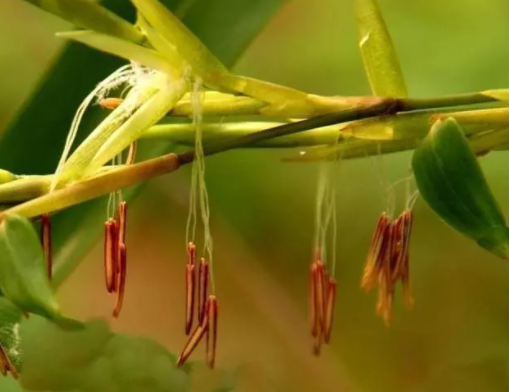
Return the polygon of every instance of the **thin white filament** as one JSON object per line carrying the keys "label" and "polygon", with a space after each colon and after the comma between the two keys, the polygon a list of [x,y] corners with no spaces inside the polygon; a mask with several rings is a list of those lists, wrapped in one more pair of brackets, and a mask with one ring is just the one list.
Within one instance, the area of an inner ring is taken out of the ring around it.
{"label": "thin white filament", "polygon": [[192,119],[195,130],[195,155],[192,167],[191,179],[190,206],[186,230],[187,243],[194,240],[198,218],[198,203],[204,232],[203,239],[203,253],[208,261],[210,266],[211,293],[215,293],[215,285],[213,269],[213,241],[210,228],[210,214],[209,201],[205,178],[205,160],[203,146],[203,129],[202,125],[203,119],[203,102],[204,96],[203,85],[201,79],[196,78],[193,83],[193,87],[191,95],[192,113]]}
{"label": "thin white filament", "polygon": [[129,64],[118,69],[97,85],[87,96],[79,106],[71,124],[70,130],[67,136],[63,151],[50,186],[50,191],[53,191],[56,187],[58,183],[58,178],[62,168],[68,157],[76,136],[84,114],[86,110],[96,98],[103,98],[108,92],[122,84],[123,84],[133,79],[133,71],[132,66]]}

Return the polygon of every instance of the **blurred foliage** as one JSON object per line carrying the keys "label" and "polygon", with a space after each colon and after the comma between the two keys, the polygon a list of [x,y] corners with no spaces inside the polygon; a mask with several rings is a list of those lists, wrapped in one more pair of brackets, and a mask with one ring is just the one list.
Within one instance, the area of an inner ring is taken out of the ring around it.
{"label": "blurred foliage", "polygon": [[[509,358],[508,305],[506,298],[509,282],[509,267],[441,223],[422,202],[418,202],[411,251],[411,281],[416,301],[415,311],[405,313],[397,303],[394,326],[387,330],[373,313],[373,299],[362,295],[357,285],[372,231],[383,206],[383,191],[372,168],[374,160],[343,163],[339,176],[340,256],[338,267],[338,304],[332,350],[317,361],[308,360],[306,336],[306,275],[311,246],[316,167],[312,165],[279,164],[278,159],[289,153],[236,151],[209,159],[207,169],[218,263],[216,269],[224,296],[224,308],[231,311],[221,323],[223,341],[219,344],[230,363],[261,362],[263,375],[278,381],[265,390],[304,390],[305,385],[319,391],[355,390],[364,391],[507,391],[507,362]],[[506,0],[438,0],[416,1],[379,0],[413,97],[509,87],[507,35],[509,4]],[[290,1],[245,54],[235,70],[240,73],[326,94],[370,94],[357,46],[352,3],[348,0]],[[144,301],[162,296],[151,289],[164,290],[164,297],[177,293],[181,270],[167,265],[183,259],[188,170],[154,183],[138,205],[140,229],[132,237],[140,249],[132,258],[139,285],[130,297],[133,329],[162,338],[181,328],[180,297],[170,298],[168,316]],[[45,109],[25,121],[31,143],[24,139],[0,152],[0,166],[23,172],[49,172],[55,165],[73,109],[93,84],[119,63],[105,56],[96,57],[86,48],[75,48],[71,58],[86,67],[61,70],[59,93],[45,96]],[[2,0],[0,18],[2,60],[0,107],[2,125],[12,115],[33,86],[55,45],[54,32],[56,21],[13,0]],[[94,275],[84,268],[62,292],[66,305],[92,312],[103,299],[88,295]],[[506,200],[509,193],[504,152],[483,157],[481,164],[497,199]],[[407,153],[384,159],[387,172],[393,180],[406,175],[410,157]],[[208,19],[199,28],[224,26],[233,23],[224,12]],[[61,234],[73,229],[72,220],[62,217]],[[94,69],[100,58],[112,68]],[[52,117],[52,125],[42,126],[44,117]],[[15,163],[12,158],[22,151],[23,159]],[[172,349],[177,341],[164,340]],[[84,253],[89,244],[78,243]],[[210,46],[213,40],[207,36],[203,40]],[[234,279],[236,271],[241,275],[240,283]],[[189,19],[198,11],[189,8]],[[507,213],[509,206],[504,202],[501,209]],[[240,7],[233,1],[228,9]],[[8,382],[1,390],[9,392]],[[54,138],[46,139],[49,129]],[[78,227],[75,234],[88,229]],[[93,256],[87,266],[95,265]],[[260,380],[259,374],[249,380]]]}

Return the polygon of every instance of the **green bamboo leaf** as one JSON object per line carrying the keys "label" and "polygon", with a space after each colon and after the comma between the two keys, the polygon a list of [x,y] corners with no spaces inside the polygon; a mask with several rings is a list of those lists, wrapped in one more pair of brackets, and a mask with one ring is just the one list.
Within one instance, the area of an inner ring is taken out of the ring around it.
{"label": "green bamboo leaf", "polygon": [[143,65],[169,74],[173,74],[173,68],[159,53],[154,50],[114,37],[88,30],[82,31],[74,31],[58,33],[56,36],[82,43],[93,48],[122,58],[128,61],[135,61]]}
{"label": "green bamboo leaf", "polygon": [[97,32],[113,36],[133,42],[142,42],[143,36],[134,26],[106,8],[102,6],[95,1],[87,0],[55,0],[51,1],[43,0],[24,0],[67,21],[79,27],[93,30]]}
{"label": "green bamboo leaf", "polygon": [[407,89],[396,52],[386,25],[376,0],[355,0],[355,10],[359,40],[359,44],[365,69],[373,94],[377,96],[388,96],[402,98],[407,97]]}
{"label": "green bamboo leaf", "polygon": [[469,144],[461,128],[453,117],[446,120],[437,122],[433,125],[429,134],[414,153],[412,161],[413,170],[420,193],[429,206],[447,223],[461,233],[473,239],[481,246],[500,257],[509,258],[509,231],[506,226],[505,219],[495,199],[483,174],[473,150]]}
{"label": "green bamboo leaf", "polygon": [[60,310],[53,293],[47,274],[42,246],[33,226],[28,219],[18,216],[8,216],[0,225],[0,286],[6,298],[25,311],[31,312],[52,318],[59,315]]}

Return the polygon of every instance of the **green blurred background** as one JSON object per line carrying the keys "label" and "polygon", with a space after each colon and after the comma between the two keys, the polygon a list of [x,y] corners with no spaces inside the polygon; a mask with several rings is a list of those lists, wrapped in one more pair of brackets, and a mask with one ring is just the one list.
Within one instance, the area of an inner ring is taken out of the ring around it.
{"label": "green blurred background", "polygon": [[[210,195],[218,293],[221,309],[218,364],[232,372],[240,391],[460,391],[506,391],[509,387],[509,266],[484,251],[443,224],[421,201],[417,202],[411,248],[411,282],[416,303],[414,311],[406,311],[398,297],[392,328],[386,328],[374,312],[376,295],[365,295],[358,286],[370,238],[379,214],[385,208],[382,189],[369,160],[345,162],[338,173],[338,206],[339,228],[337,281],[339,288],[332,344],[317,358],[311,355],[307,318],[307,274],[313,235],[313,215],[317,165],[281,163],[281,159],[299,151],[239,151],[225,153],[207,160],[207,182]],[[433,96],[509,86],[508,0],[380,0],[412,96]],[[128,285],[124,313],[112,326],[118,331],[149,336],[176,353],[183,344],[183,265],[185,261],[185,225],[188,205],[189,167],[179,172],[153,181],[131,207],[128,240],[130,252]],[[234,71],[322,94],[355,95],[370,94],[359,55],[351,0],[295,0],[287,2],[245,53]],[[52,33],[70,26],[18,0],[0,0],[0,129],[4,129],[37,85],[47,66],[59,51],[61,43]],[[109,317],[113,301],[103,292],[102,247],[99,243],[58,293],[68,313],[82,318]],[[504,153],[493,153],[482,159],[482,166],[504,211],[509,214],[509,180],[505,175]],[[391,181],[407,174],[410,154],[389,155],[384,161]],[[197,383],[223,377],[225,372],[204,373]],[[45,132],[37,124],[33,118],[34,132]],[[52,102],[48,99],[47,111],[53,111]],[[67,89],[80,81],[69,80]]]}

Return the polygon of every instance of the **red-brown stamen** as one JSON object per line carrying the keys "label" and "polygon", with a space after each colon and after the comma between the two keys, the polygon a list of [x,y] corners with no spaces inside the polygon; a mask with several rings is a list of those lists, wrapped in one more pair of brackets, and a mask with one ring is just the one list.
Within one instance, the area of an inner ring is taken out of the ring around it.
{"label": "red-brown stamen", "polygon": [[41,217],[41,230],[40,235],[46,263],[48,277],[51,281],[52,277],[52,246],[51,227],[51,223],[49,214],[43,214]]}
{"label": "red-brown stamen", "polygon": [[119,246],[119,270],[117,276],[118,279],[117,284],[118,293],[117,291],[117,299],[115,308],[113,312],[113,317],[116,318],[118,317],[122,308],[125,289],[126,278],[127,274],[127,259],[126,246],[122,242]]}
{"label": "red-brown stamen", "polygon": [[316,309],[315,309],[317,320],[318,318],[319,329],[324,330],[324,321],[325,299],[325,267],[322,261],[318,260],[316,263],[316,272],[314,277],[315,279],[314,285],[315,289],[315,303]]}
{"label": "red-brown stamen", "polygon": [[383,252],[380,256],[380,261],[381,265],[379,275],[379,301],[377,307],[377,312],[384,320],[386,325],[390,325],[392,317],[392,311],[394,292],[394,283],[392,279],[392,273],[394,266],[394,257],[397,244],[397,237],[398,223],[397,221],[391,222],[386,231],[386,239]]}
{"label": "red-brown stamen", "polygon": [[311,328],[311,334],[313,338],[313,352],[315,355],[319,355],[321,350],[321,345],[323,340],[325,328],[325,313],[327,305],[326,303],[327,277],[328,276],[325,270],[325,266],[321,260],[317,259],[312,265],[310,271],[310,278],[311,282],[310,286],[310,306]]}
{"label": "red-brown stamen", "polygon": [[319,331],[319,321],[316,306],[317,299],[316,298],[316,290],[315,283],[316,279],[315,277],[317,273],[317,266],[316,262],[312,262],[310,269],[310,279],[309,302],[310,313],[311,333],[312,337],[316,337]]}
{"label": "red-brown stamen", "polygon": [[334,314],[335,304],[337,289],[337,283],[335,279],[329,277],[327,284],[326,310],[325,313],[325,322],[324,341],[328,344],[330,340],[334,318]]}
{"label": "red-brown stamen", "polygon": [[198,321],[201,325],[206,314],[206,304],[208,296],[209,274],[209,263],[202,257],[199,264],[198,275],[199,280],[198,285]]}
{"label": "red-brown stamen", "polygon": [[128,206],[126,201],[122,201],[119,205],[118,210],[118,242],[121,243],[125,244],[126,242],[127,224],[127,218]]}
{"label": "red-brown stamen", "polygon": [[403,291],[403,296],[405,303],[408,308],[412,308],[414,302],[410,291],[409,282],[409,249],[413,218],[413,212],[410,210],[405,210],[398,219],[402,221],[401,225],[402,227],[401,232],[400,243],[401,243],[394,273],[394,276],[401,280]]}
{"label": "red-brown stamen", "polygon": [[182,351],[178,358],[177,362],[177,366],[183,365],[195,349],[207,331],[208,329],[208,318],[205,316],[201,323],[199,324],[191,334]]}
{"label": "red-brown stamen", "polygon": [[104,265],[106,286],[108,293],[112,293],[116,291],[116,285],[118,262],[117,248],[118,244],[117,225],[114,219],[111,218],[105,222],[104,243]]}
{"label": "red-brown stamen", "polygon": [[216,353],[217,335],[218,311],[218,306],[216,297],[214,295],[210,295],[207,301],[207,311],[208,327],[206,339],[206,360],[209,368],[213,369],[215,364]]}
{"label": "red-brown stamen", "polygon": [[[189,334],[192,328],[194,318],[195,308],[196,277],[196,247],[194,243],[190,242],[187,249],[188,253],[188,262],[186,266],[186,308],[185,306],[186,320],[185,329],[186,335],[190,335]],[[200,309],[197,311],[200,312]]]}
{"label": "red-brown stamen", "polygon": [[186,298],[185,317],[186,315],[185,332],[188,336],[192,328],[194,316],[195,289],[195,265],[191,264],[186,264]]}

